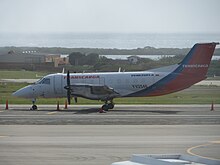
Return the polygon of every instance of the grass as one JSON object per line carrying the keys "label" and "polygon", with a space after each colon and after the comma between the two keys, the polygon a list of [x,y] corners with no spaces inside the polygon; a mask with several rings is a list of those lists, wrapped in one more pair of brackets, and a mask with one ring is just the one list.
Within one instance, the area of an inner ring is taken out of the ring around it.
{"label": "grass", "polygon": [[35,76],[37,75],[41,77],[48,74],[49,73],[43,72],[30,71],[22,70],[13,71],[11,70],[12,71],[4,70],[0,70],[0,79],[38,79],[40,78]]}
{"label": "grass", "polygon": [[[46,75],[50,73],[48,72],[31,71],[21,70],[0,70],[0,79],[40,79],[38,78]],[[217,77],[208,77],[207,80],[220,80],[220,76],[215,76]],[[83,69],[82,68],[81,66],[77,66],[79,70],[80,69],[83,70],[89,69],[89,66],[85,66],[87,67],[86,69],[84,65],[83,67],[85,68]],[[74,65],[72,68],[73,70],[77,70],[77,68],[74,68]],[[37,74],[40,77],[36,77]]]}
{"label": "grass", "polygon": [[[193,86],[185,90],[175,93],[167,95],[154,97],[150,97],[130,98],[119,98],[113,100],[117,104],[210,104],[213,100],[215,104],[220,104],[220,87],[214,86]],[[10,95],[13,93],[13,92],[29,84],[25,83],[0,83],[0,104],[5,104],[6,100],[10,100],[9,101],[10,104],[31,104],[31,99],[28,99],[16,98]],[[60,103],[60,104],[64,104],[66,98],[58,99],[57,98],[53,99],[47,99],[41,98],[37,100],[37,104],[56,104],[59,99]],[[78,103],[76,104],[102,104],[102,102],[100,101],[95,101],[82,98],[78,98]],[[72,102],[74,102],[73,99]]]}

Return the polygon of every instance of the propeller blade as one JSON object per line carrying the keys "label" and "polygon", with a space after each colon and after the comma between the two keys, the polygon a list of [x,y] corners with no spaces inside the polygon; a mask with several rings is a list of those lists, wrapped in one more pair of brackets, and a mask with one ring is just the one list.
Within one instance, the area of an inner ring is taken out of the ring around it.
{"label": "propeller blade", "polygon": [[71,97],[70,84],[70,74],[68,69],[67,74],[67,89],[66,87],[67,91],[67,97],[68,103],[70,106],[71,102]]}
{"label": "propeller blade", "polygon": [[69,88],[70,84],[70,74],[68,69],[67,76],[67,85]]}

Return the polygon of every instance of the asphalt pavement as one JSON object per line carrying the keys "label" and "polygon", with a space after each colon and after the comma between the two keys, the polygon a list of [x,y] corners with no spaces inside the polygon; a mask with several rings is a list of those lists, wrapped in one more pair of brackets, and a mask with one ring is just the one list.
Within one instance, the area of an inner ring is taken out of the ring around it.
{"label": "asphalt pavement", "polygon": [[29,110],[29,105],[10,105],[9,110],[5,110],[5,105],[0,105],[0,164],[7,165],[36,165],[40,164],[51,165],[65,164],[88,165],[109,165],[114,162],[129,160],[132,154],[187,154],[212,159],[220,159],[220,105],[214,105],[214,111],[210,111],[210,105],[116,105],[115,109],[105,113],[98,113],[100,105],[71,106],[66,109],[60,105],[60,110],[56,111],[56,105],[39,105],[39,110],[35,111]]}

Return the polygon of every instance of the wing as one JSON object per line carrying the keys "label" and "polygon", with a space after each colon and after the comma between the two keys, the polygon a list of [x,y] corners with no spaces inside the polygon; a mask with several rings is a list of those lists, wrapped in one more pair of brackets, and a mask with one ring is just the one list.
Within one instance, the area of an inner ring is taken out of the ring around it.
{"label": "wing", "polygon": [[110,100],[116,97],[120,97],[120,94],[117,92],[112,88],[105,85],[87,84],[72,84],[74,85],[70,85],[70,87],[71,95],[76,96],[82,97],[95,100]]}

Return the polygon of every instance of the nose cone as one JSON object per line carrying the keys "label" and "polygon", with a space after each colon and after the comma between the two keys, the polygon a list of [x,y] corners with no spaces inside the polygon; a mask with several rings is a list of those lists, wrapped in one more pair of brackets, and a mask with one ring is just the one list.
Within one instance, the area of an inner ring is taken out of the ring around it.
{"label": "nose cone", "polygon": [[31,87],[32,86],[28,86],[23,88],[22,88],[13,93],[12,95],[16,97],[28,98],[32,97],[33,93],[33,91]]}

